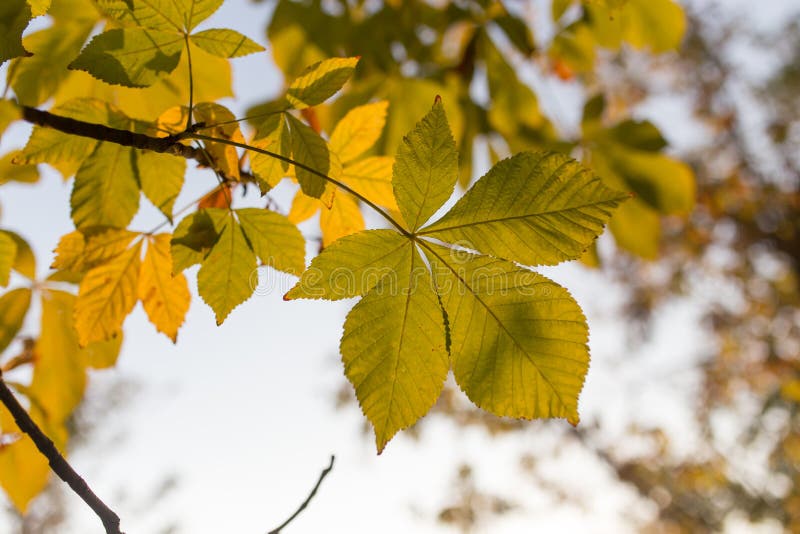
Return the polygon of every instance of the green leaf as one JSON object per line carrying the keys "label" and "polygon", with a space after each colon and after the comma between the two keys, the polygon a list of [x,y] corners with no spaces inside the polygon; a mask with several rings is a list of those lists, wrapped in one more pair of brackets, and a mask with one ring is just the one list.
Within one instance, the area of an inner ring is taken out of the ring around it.
{"label": "green leaf", "polygon": [[378,454],[382,451],[387,443],[399,430],[409,427],[429,411],[440,395],[449,367],[443,318],[428,270],[412,242],[405,240],[405,259],[390,276],[384,277],[354,307],[347,316],[340,348],[347,378],[353,385],[361,408],[374,427]]}
{"label": "green leaf", "polygon": [[230,58],[239,57],[258,52],[265,51],[264,47],[245,36],[233,30],[227,29],[210,29],[190,35],[190,40],[196,45],[202,49],[216,56],[224,58]]}
{"label": "green leaf", "polygon": [[158,30],[170,30],[182,33],[191,31],[198,24],[213,14],[222,4],[224,0],[98,0],[101,9],[112,18],[128,25]]}
{"label": "green leaf", "polygon": [[296,109],[300,109],[320,104],[338,92],[352,75],[359,60],[358,56],[357,57],[337,58],[325,59],[310,66],[298,77],[292,82],[287,90],[286,98]]}
{"label": "green leaf", "polygon": [[172,222],[172,213],[175,201],[183,187],[186,168],[186,159],[167,154],[162,154],[149,151],[135,151],[135,157],[136,173],[143,193],[153,204],[160,211]]}
{"label": "green leaf", "polygon": [[86,71],[92,76],[108,83],[132,87],[147,87],[158,81],[160,77],[170,73],[177,67],[184,45],[183,36],[156,30],[130,29],[111,29],[94,37],[75,60],[69,65],[69,69]]}
{"label": "green leaf", "polygon": [[0,5],[0,65],[9,59],[32,55],[23,47],[22,40],[22,35],[32,17],[31,6],[24,0],[4,0]]}
{"label": "green leaf", "polygon": [[528,265],[553,265],[565,260],[578,258],[602,231],[612,212],[628,196],[605,187],[599,178],[577,162],[562,154],[525,152],[518,154],[497,164],[466,193],[446,215],[418,233],[433,237],[504,259]]}
{"label": "green leaf", "polygon": [[139,185],[134,164],[135,149],[108,142],[101,142],[92,154],[77,171],[71,197],[72,218],[76,228],[82,229],[94,226],[108,226],[123,228],[129,224],[139,208]]}
{"label": "green leaf", "polygon": [[[293,159],[299,163],[311,168],[324,175],[328,175],[331,168],[331,156],[326,143],[314,130],[290,114],[285,115],[291,131],[291,140]],[[302,190],[306,195],[319,198],[324,194],[327,184],[325,180],[316,174],[295,165],[295,173]]]}
{"label": "green leaf", "polygon": [[15,260],[17,252],[17,245],[13,238],[4,233],[0,232],[0,286],[4,287],[8,285],[13,264]]}
{"label": "green leaf", "polygon": [[214,221],[209,214],[209,210],[198,210],[198,211],[182,219],[174,231],[171,241],[171,252],[173,263],[173,274],[179,273],[190,266],[201,263],[219,237],[219,232],[215,225]]}
{"label": "green leaf", "polygon": [[[288,157],[292,156],[292,137],[283,113],[278,113],[271,116],[261,124],[258,130],[257,138],[249,144],[255,147],[267,150]],[[288,164],[276,158],[259,152],[249,151],[251,169],[257,180],[262,193],[265,193],[277,185],[287,174]]]}
{"label": "green leaf", "polygon": [[393,230],[368,230],[338,239],[312,260],[311,264],[294,287],[283,297],[286,301],[300,298],[337,300],[365,294],[387,276],[392,276],[400,266],[407,264],[410,260],[411,248],[407,239]]}
{"label": "green leaf", "polygon": [[215,312],[217,325],[220,325],[234,308],[249,298],[255,289],[252,278],[257,268],[256,255],[250,247],[242,230],[231,212],[221,209],[208,209],[209,215],[224,218],[223,226],[217,229],[219,237],[204,260],[198,273],[198,291],[201,297]]}
{"label": "green leaf", "polygon": [[424,248],[435,275],[437,290],[447,314],[450,334],[450,349],[454,375],[460,387],[477,406],[497,415],[529,419],[537,418],[564,417],[574,426],[579,422],[578,399],[589,364],[588,328],[580,308],[564,288],[544,277],[507,261],[457,252],[438,245],[426,244]]}
{"label": "green leaf", "polygon": [[695,194],[695,182],[694,175],[690,167],[684,163],[662,154],[609,146],[601,148],[613,169],[625,182],[632,191],[648,204],[662,214],[688,214],[694,206]]}
{"label": "green leaf", "polygon": [[19,288],[10,291],[0,296],[0,353],[2,353],[10,344],[22,326],[31,302],[31,290],[26,288]]}
{"label": "green leaf", "polygon": [[453,193],[458,174],[457,167],[458,160],[455,142],[451,133],[441,101],[438,97],[432,108],[428,113],[403,140],[398,150],[393,170],[392,184],[399,208],[410,230],[415,231],[435,213]]}
{"label": "green leaf", "polygon": [[263,265],[268,265],[291,274],[299,274],[305,269],[305,242],[301,233],[285,216],[265,209],[251,208],[243,208],[235,211],[243,232],[251,246]]}

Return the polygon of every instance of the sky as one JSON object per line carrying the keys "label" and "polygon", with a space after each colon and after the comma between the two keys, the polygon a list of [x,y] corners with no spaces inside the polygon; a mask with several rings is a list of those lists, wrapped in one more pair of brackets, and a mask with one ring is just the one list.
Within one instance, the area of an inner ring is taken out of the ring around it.
{"label": "sky", "polygon": [[[71,452],[69,460],[98,494],[121,515],[123,529],[130,533],[159,533],[172,524],[179,533],[260,533],[279,525],[301,503],[333,453],[337,462],[312,503],[286,532],[417,533],[452,532],[435,522],[435,515],[453,496],[451,483],[458,463],[474,463],[477,485],[522,505],[478,532],[511,533],[541,531],[628,532],[627,516],[646,518],[655,511],[626,488],[612,482],[612,475],[583,451],[573,449],[554,455],[559,433],[531,422],[530,430],[492,439],[480,428],[460,429],[439,415],[426,424],[418,441],[400,433],[378,457],[370,434],[364,434],[364,419],[353,402],[341,410],[335,407],[336,393],[345,381],[337,349],[345,315],[354,302],[283,301],[281,297],[295,279],[273,273],[250,300],[236,309],[221,327],[216,327],[212,312],[196,295],[195,266],[187,274],[193,289],[193,303],[175,346],[152,328],[139,305],[125,323],[126,338],[116,369],[92,373],[87,395],[90,414],[121,391],[125,400],[108,408],[86,444]],[[568,288],[583,307],[590,323],[592,363],[580,405],[583,422],[601,421],[612,441],[632,421],[660,425],[684,437],[688,452],[693,440],[685,399],[672,395],[676,387],[689,392],[698,382],[692,366],[707,347],[696,327],[699,309],[690,299],[676,301],[660,311],[652,339],[633,355],[627,353],[627,327],[614,315],[622,293],[599,274],[572,263],[540,271]],[[72,229],[68,209],[71,184],[48,170],[38,185],[4,185],[2,192],[2,226],[20,233],[33,245],[43,275],[59,237]],[[266,52],[233,61],[236,98],[222,101],[241,117],[247,105],[277,96],[282,86],[281,75]],[[267,46],[264,33],[270,9],[239,0],[229,0],[204,27],[231,27]],[[536,455],[545,474],[576,490],[584,507],[557,502],[520,472],[518,458],[524,451]],[[66,492],[70,516],[65,533],[103,532],[97,519],[73,494]],[[215,180],[209,172],[191,171],[178,207],[204,190]],[[21,124],[3,138],[0,153],[23,144],[30,129]],[[161,220],[149,204],[137,217],[132,227],[144,229]],[[285,212],[291,199],[292,187],[282,187],[274,196]],[[177,481],[173,490],[153,499],[153,492],[170,476]],[[678,139],[682,130],[665,122],[666,133]],[[754,15],[760,20],[774,3],[766,2]],[[656,120],[666,109],[653,105],[649,112]],[[26,324],[26,332],[36,332],[35,313]],[[608,252],[612,247],[606,236],[600,239],[601,249]],[[314,236],[313,221],[300,227]]]}

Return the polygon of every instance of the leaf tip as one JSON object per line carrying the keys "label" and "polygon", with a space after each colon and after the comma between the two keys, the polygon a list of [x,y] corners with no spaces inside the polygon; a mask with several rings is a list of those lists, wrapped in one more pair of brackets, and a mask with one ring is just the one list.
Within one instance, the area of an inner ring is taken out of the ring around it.
{"label": "leaf tip", "polygon": [[440,95],[437,94],[434,99],[434,105],[439,105],[442,103],[442,99]]}

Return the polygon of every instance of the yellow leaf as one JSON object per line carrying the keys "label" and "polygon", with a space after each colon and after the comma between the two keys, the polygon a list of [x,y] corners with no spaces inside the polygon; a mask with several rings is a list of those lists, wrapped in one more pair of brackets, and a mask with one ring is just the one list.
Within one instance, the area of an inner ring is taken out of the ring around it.
{"label": "yellow leaf", "polygon": [[[204,134],[241,143],[245,143],[244,139],[235,116],[230,110],[216,103],[201,103],[194,107],[193,115],[196,122],[204,122],[208,126],[214,127],[202,129]],[[226,144],[215,142],[205,142],[205,148],[225,176],[236,180],[240,179],[239,166],[239,158],[235,147]]]}
{"label": "yellow leaf", "polygon": [[[31,439],[20,431],[13,418],[6,408],[0,404],[0,432],[5,440],[17,439],[11,443],[0,447],[0,484],[19,513],[24,514],[27,510],[30,501],[44,489],[50,475],[50,468],[47,460],[38,450]],[[57,446],[62,449],[66,440],[66,433],[62,428],[60,432],[49,432],[49,437],[55,441]],[[38,418],[34,417],[34,421],[39,423]]]}
{"label": "yellow leaf", "polygon": [[124,320],[136,303],[140,261],[141,242],[137,242],[135,245],[112,260],[90,270],[81,282],[77,301],[75,307],[75,324],[78,334],[79,345],[84,346],[93,341],[100,341],[110,339],[119,335]]}
{"label": "yellow leaf", "polygon": [[156,329],[169,337],[172,341],[176,343],[178,329],[183,323],[190,301],[190,295],[187,281],[182,272],[172,277],[172,259],[170,253],[170,234],[159,234],[148,239],[148,246],[140,271],[138,293],[149,319]]}
{"label": "yellow leaf", "polygon": [[320,221],[320,227],[322,231],[322,242],[324,248],[340,238],[352,234],[364,229],[364,221],[357,202],[351,195],[340,192],[335,199],[331,208],[321,210]]}
{"label": "yellow leaf", "polygon": [[75,272],[82,272],[100,264],[107,262],[124,252],[138,234],[127,230],[112,228],[101,228],[87,234],[78,231],[74,231],[62,236],[55,250],[56,255],[50,268]]}
{"label": "yellow leaf", "polygon": [[304,194],[301,190],[298,190],[293,200],[288,216],[289,221],[295,224],[302,222],[312,217],[321,207],[319,200]]}
{"label": "yellow leaf", "polygon": [[367,158],[347,166],[343,170],[342,179],[356,191],[375,203],[388,208],[394,211],[398,210],[391,182],[394,158],[385,156]]}
{"label": "yellow leaf", "polygon": [[382,133],[386,120],[388,101],[385,100],[353,108],[336,125],[329,141],[330,150],[338,155],[342,163],[346,164],[360,156],[374,145]]}

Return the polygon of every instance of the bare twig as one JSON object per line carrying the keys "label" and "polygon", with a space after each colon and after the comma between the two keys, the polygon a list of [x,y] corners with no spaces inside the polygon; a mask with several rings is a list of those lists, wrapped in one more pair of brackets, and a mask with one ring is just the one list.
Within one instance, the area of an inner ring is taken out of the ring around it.
{"label": "bare twig", "polygon": [[329,466],[322,471],[315,485],[305,500],[291,516],[279,526],[268,533],[269,534],[279,534],[283,528],[284,528],[296,518],[308,505],[318,490],[322,482],[332,469],[334,465],[335,456],[331,455]]}
{"label": "bare twig", "polygon": [[3,379],[0,372],[0,399],[12,415],[19,429],[30,437],[38,449],[47,459],[52,470],[65,482],[69,485],[76,494],[82,498],[102,521],[107,534],[123,534],[120,529],[120,519],[117,514],[106,505],[91,489],[85,481],[70,465],[58,450],[52,440],[45,435],[18,401]]}

